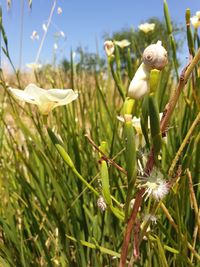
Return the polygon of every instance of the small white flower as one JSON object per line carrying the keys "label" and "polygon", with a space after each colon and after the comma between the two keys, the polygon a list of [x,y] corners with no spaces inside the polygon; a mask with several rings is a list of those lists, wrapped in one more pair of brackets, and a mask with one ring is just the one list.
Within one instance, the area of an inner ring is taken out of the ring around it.
{"label": "small white flower", "polygon": [[108,40],[104,42],[104,48],[107,55],[107,56],[111,56],[114,52],[115,48],[114,47],[114,43],[110,40]]}
{"label": "small white flower", "polygon": [[34,30],[31,35],[30,38],[33,40],[39,40],[39,36],[37,32],[37,31]]}
{"label": "small white flower", "polygon": [[163,179],[163,174],[156,169],[155,170],[155,167],[150,175],[151,176],[140,178],[140,182],[142,182],[137,186],[140,188],[145,188],[145,192],[144,195],[146,195],[145,200],[150,196],[151,196],[158,201],[162,199],[166,196],[169,191],[169,187],[167,182]]}
{"label": "small white flower", "polygon": [[191,23],[195,29],[199,28],[200,26],[200,11],[195,14],[198,14],[198,16],[196,15],[190,18]]}
{"label": "small white flower", "polygon": [[58,106],[66,105],[77,99],[79,93],[75,93],[72,89],[52,89],[46,90],[38,87],[34,84],[30,84],[23,90],[11,88],[8,89],[15,98],[19,100],[24,101],[28,103],[34,104],[38,106],[39,110],[42,115],[48,115],[52,110]]}
{"label": "small white flower", "polygon": [[146,214],[143,218],[143,219],[145,223],[150,220],[152,223],[157,224],[157,217],[154,215],[150,214]]}
{"label": "small white flower", "polygon": [[97,201],[97,205],[98,207],[102,212],[106,210],[107,206],[103,197],[104,196],[100,196]]}
{"label": "small white flower", "polygon": [[144,31],[142,32],[147,33],[154,30],[155,26],[155,24],[153,23],[143,23],[145,24],[141,24],[138,26],[139,30]]}
{"label": "small white flower", "polygon": [[59,33],[60,37],[61,35],[64,39],[65,35],[63,31],[62,31],[60,31]]}
{"label": "small white flower", "polygon": [[54,50],[57,50],[58,48],[58,47],[57,43],[54,43]]}
{"label": "small white flower", "polygon": [[[140,228],[143,229],[147,222],[148,221],[152,222],[152,224],[157,224],[157,217],[154,215],[150,214],[146,214],[143,218],[143,222],[141,223]],[[151,230],[150,224],[149,224],[147,229],[146,230],[146,235],[142,238],[145,240],[149,239],[147,237],[149,232],[150,234]]]}
{"label": "small white flower", "polygon": [[196,14],[197,17],[200,18],[200,11],[197,11]]}
{"label": "small white flower", "polygon": [[[134,206],[135,202],[135,198],[133,198],[132,200],[131,198],[130,205],[130,209],[132,210]],[[141,207],[139,207],[139,211],[141,211]]]}
{"label": "small white flower", "polygon": [[115,45],[116,45],[123,49],[124,48],[130,45],[130,42],[127,40],[126,39],[119,41],[115,41]]}
{"label": "small white flower", "polygon": [[[132,123],[135,128],[137,132],[138,133],[142,133],[141,127],[141,123],[140,118],[138,118],[134,116],[132,119]],[[124,116],[117,116],[117,119],[122,122],[125,122]]]}
{"label": "small white flower", "polygon": [[73,50],[72,55],[73,60],[75,60],[76,56],[77,55],[75,51],[74,52]]}
{"label": "small white flower", "polygon": [[[136,130],[138,129],[140,133],[141,131],[141,122],[140,118],[138,118],[135,116],[133,116],[132,120],[131,118],[133,126],[137,129]],[[117,116],[117,119],[122,122],[125,122],[124,116]],[[150,119],[148,116],[148,129],[150,129]],[[159,115],[160,121],[163,115],[163,113],[159,113]],[[125,116],[129,116],[129,114],[126,115],[125,113]]]}
{"label": "small white flower", "polygon": [[46,24],[43,24],[42,27],[45,32],[47,32],[47,28]]}
{"label": "small white flower", "polygon": [[59,7],[57,9],[57,13],[59,16],[62,12],[62,9],[63,8]]}
{"label": "small white flower", "polygon": [[27,67],[33,70],[39,69],[42,68],[42,64],[38,64],[38,63],[33,62],[31,63],[26,64]]}

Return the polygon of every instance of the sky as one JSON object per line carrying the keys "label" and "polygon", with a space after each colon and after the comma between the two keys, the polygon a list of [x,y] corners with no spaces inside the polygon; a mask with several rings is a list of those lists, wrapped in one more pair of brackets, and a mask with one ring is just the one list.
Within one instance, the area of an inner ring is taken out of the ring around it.
{"label": "sky", "polygon": [[[42,25],[47,23],[54,1],[56,1],[56,5],[53,14],[51,23],[48,30],[40,53],[39,60],[42,64],[47,63],[52,63],[55,58],[58,63],[63,58],[69,58],[70,50],[75,50],[80,44],[83,48],[87,48],[89,52],[96,52],[98,47],[98,52],[103,53],[103,35],[105,32],[110,34],[123,28],[128,28],[132,27],[137,30],[138,25],[145,22],[153,16],[163,20],[163,0],[70,0],[32,0],[32,8],[30,9],[28,4],[28,0],[12,0],[12,4],[9,10],[7,7],[6,0],[0,0],[3,13],[3,23],[8,39],[8,44],[10,56],[16,68],[20,67],[24,69],[27,63],[35,62],[44,32]],[[192,17],[200,8],[200,0],[168,0],[167,2],[172,20],[184,26],[185,20],[185,12],[186,8],[190,8]],[[37,31],[40,40],[33,40],[30,37],[33,31]],[[22,24],[23,28],[21,54],[20,53],[20,40]],[[8,66],[8,63],[3,55],[2,58],[2,66]],[[24,2],[24,15],[22,21],[22,4]],[[65,36],[56,37],[56,34],[63,32]],[[59,15],[57,11],[59,6],[63,12]],[[55,42],[57,45],[57,49],[55,49]]]}

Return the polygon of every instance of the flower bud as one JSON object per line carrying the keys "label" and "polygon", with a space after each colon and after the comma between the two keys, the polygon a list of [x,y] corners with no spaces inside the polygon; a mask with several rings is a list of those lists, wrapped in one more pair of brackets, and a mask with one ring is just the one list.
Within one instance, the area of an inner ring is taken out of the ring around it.
{"label": "flower bud", "polygon": [[135,99],[139,99],[143,97],[144,95],[148,93],[150,89],[149,82],[150,75],[150,71],[149,67],[142,63],[136,72],[129,86],[128,92],[128,96],[131,98]]}
{"label": "flower bud", "polygon": [[111,40],[108,40],[104,42],[104,48],[107,55],[107,56],[111,56],[114,52],[115,49],[114,44]]}

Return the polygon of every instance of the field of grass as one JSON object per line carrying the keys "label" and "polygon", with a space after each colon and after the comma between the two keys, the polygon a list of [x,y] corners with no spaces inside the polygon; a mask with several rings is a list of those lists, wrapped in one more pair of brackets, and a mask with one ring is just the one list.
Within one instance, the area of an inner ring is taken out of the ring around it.
{"label": "field of grass", "polygon": [[[141,58],[133,58],[138,41],[123,49],[115,45],[114,55],[108,56],[108,63],[105,69],[96,62],[96,68],[89,71],[77,66],[71,57],[69,70],[65,71],[61,68],[51,68],[35,69],[32,75],[16,72],[8,76],[1,70],[0,114],[0,267],[20,266],[70,266],[87,267],[118,266],[165,267],[200,266],[200,126],[200,63],[199,37],[188,24],[187,28],[188,54],[191,58],[186,67],[178,76],[177,60],[171,23],[165,1],[165,15],[169,45],[169,62],[162,71],[152,70],[150,78],[150,93],[138,100],[127,98],[127,91],[131,80],[141,62]],[[78,98],[67,105],[56,107],[47,116],[40,113],[37,106],[20,101],[13,97],[9,87],[23,89],[31,82],[42,88],[71,88],[78,93]],[[9,55],[4,29],[1,25],[5,54]],[[140,118],[140,124],[131,121],[132,117]],[[159,113],[163,113],[160,124]],[[122,116],[123,123],[117,116]]]}

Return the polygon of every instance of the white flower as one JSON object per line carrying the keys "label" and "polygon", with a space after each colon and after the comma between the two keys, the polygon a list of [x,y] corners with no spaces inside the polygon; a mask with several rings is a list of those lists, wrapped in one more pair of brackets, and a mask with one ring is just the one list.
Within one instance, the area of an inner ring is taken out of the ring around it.
{"label": "white flower", "polygon": [[149,81],[150,77],[150,69],[146,64],[142,63],[137,70],[129,86],[128,91],[128,96],[131,98],[135,99],[139,99],[141,98],[148,93],[150,89],[150,85]]}
{"label": "white flower", "polygon": [[145,144],[144,138],[142,134],[141,123],[140,124],[140,119],[134,116],[132,119],[132,115],[128,114],[123,115],[125,116],[117,116],[117,119],[122,122],[128,121],[132,121],[132,123],[136,131],[135,140],[136,147],[140,146],[144,146]]}
{"label": "white flower", "polygon": [[73,50],[72,55],[73,60],[75,60],[76,56],[77,55],[75,51],[74,52]]}
{"label": "white flower", "polygon": [[37,31],[34,30],[32,33],[33,34],[29,37],[33,40],[39,40],[39,36],[37,32]]}
{"label": "white flower", "polygon": [[46,24],[43,24],[42,27],[45,32],[47,32],[47,28]]}
{"label": "white flower", "polygon": [[59,7],[57,9],[57,13],[59,16],[62,12],[62,9],[63,8]]}
{"label": "white flower", "polygon": [[[136,117],[137,116],[134,116],[131,121],[132,121],[132,124],[135,128],[137,133],[142,133],[141,124],[141,119]],[[125,120],[124,116],[117,116],[117,119],[122,122],[125,122]],[[150,119],[148,115],[148,129],[150,129]],[[159,116],[160,120],[161,120],[163,113],[160,113]],[[125,116],[127,116],[126,114]]]}
{"label": "white flower", "polygon": [[146,224],[147,221],[151,221],[152,223],[157,224],[157,217],[155,215],[151,214],[146,214],[143,218],[143,219]]}
{"label": "white flower", "polygon": [[115,50],[114,45],[114,43],[110,40],[108,40],[104,42],[104,48],[107,55],[107,56],[111,56],[114,52],[114,48]]}
{"label": "white flower", "polygon": [[158,201],[162,199],[166,196],[169,191],[169,187],[167,181],[166,182],[163,178],[163,174],[161,172],[154,168],[152,172],[149,177],[144,177],[140,178],[140,182],[138,186],[140,188],[145,188],[145,192],[144,195],[146,195],[145,200],[150,196],[151,196]]}
{"label": "white flower", "polygon": [[39,69],[42,68],[42,64],[38,64],[38,63],[33,62],[31,63],[26,64],[27,67],[33,70]]}
{"label": "white flower", "polygon": [[58,48],[58,47],[57,43],[54,43],[54,50],[57,50]]}
{"label": "white flower", "polygon": [[64,39],[65,35],[63,31],[62,31],[59,32],[60,36],[62,36]]}
{"label": "white flower", "polygon": [[196,14],[197,17],[200,18],[200,11],[197,11]]}
{"label": "white flower", "polygon": [[198,16],[196,15],[190,18],[191,23],[196,30],[199,26],[200,28],[200,11],[199,11],[195,14],[198,14]]}
{"label": "white flower", "polygon": [[48,115],[50,111],[52,111],[55,107],[69,104],[70,103],[78,97],[78,93],[76,93],[71,89],[52,89],[46,90],[38,87],[34,84],[29,84],[24,90],[9,88],[9,90],[14,97],[22,101],[33,104],[37,105],[41,114],[46,115]]}
{"label": "white flower", "polygon": [[[137,132],[137,133],[141,133],[142,132],[141,129],[141,125],[140,118],[138,118],[134,116],[132,119],[132,123],[135,128]],[[124,116],[117,116],[117,119],[122,122],[125,122]]]}
{"label": "white flower", "polygon": [[124,48],[130,45],[130,42],[127,40],[126,39],[119,41],[115,41],[115,44],[119,46],[119,47],[123,49]]}
{"label": "white flower", "polygon": [[155,26],[155,24],[153,23],[143,23],[145,24],[141,24],[138,26],[139,30],[144,31],[142,32],[147,33],[154,30]]}

